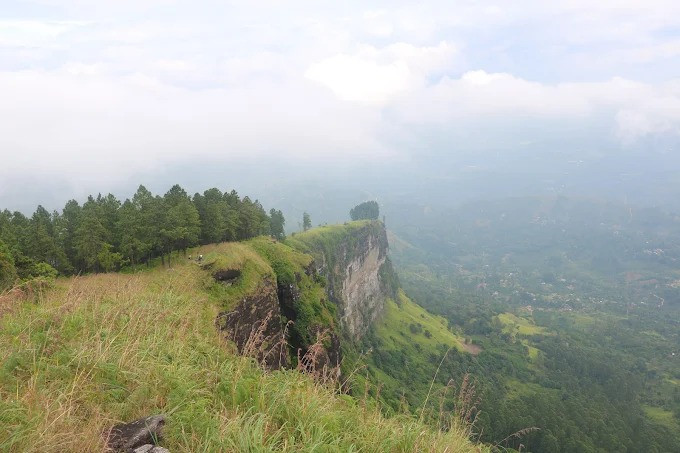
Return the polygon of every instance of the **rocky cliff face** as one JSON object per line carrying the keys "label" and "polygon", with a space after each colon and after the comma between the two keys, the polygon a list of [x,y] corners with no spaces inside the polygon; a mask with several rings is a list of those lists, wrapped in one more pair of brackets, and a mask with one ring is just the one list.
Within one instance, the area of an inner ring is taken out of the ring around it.
{"label": "rocky cliff face", "polygon": [[383,310],[386,296],[383,292],[380,280],[380,268],[385,265],[387,256],[387,241],[384,229],[377,234],[371,231],[362,232],[355,247],[343,247],[341,252],[343,259],[334,270],[341,280],[340,293],[333,296],[341,309],[341,324],[350,336],[356,337],[362,336]]}
{"label": "rocky cliff face", "polygon": [[357,339],[362,337],[383,311],[386,299],[396,290],[394,286],[394,272],[387,256],[388,246],[386,231],[381,221],[362,222],[361,226],[347,227],[344,235],[331,247],[319,247],[315,251],[319,271],[329,282],[327,289],[329,299],[335,303],[339,309],[340,325],[351,338]]}
{"label": "rocky cliff face", "polygon": [[254,357],[267,369],[277,369],[287,366],[289,362],[288,352],[282,342],[284,338],[284,326],[281,320],[281,307],[277,294],[277,285],[269,278],[264,278],[254,293],[248,295],[232,310],[220,313],[216,321],[217,327],[227,333],[228,338],[236,344],[239,353]]}

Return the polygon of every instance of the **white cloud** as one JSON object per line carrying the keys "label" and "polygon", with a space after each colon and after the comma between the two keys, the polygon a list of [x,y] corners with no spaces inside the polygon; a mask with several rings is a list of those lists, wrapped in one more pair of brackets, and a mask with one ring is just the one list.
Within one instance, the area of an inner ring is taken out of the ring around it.
{"label": "white cloud", "polygon": [[[394,137],[405,131],[447,131],[472,124],[465,142],[445,143],[445,148],[464,147],[505,132],[497,124],[523,121],[534,136],[524,139],[536,142],[562,119],[585,128],[595,120],[610,125],[611,137],[627,144],[654,134],[680,134],[680,82],[671,80],[680,70],[679,53],[680,2],[669,0],[591,2],[584,0],[494,2],[429,0],[419,3],[396,1],[383,8],[366,8],[364,1],[327,4],[303,0],[242,2],[161,0],[38,0],[49,7],[0,22],[0,151],[5,159],[0,170],[0,192],[9,175],[49,175],[56,172],[77,181],[119,180],[134,171],[145,171],[198,156],[225,161],[241,156],[274,154],[300,158],[383,156],[407,152]],[[426,141],[430,136],[416,136],[413,142]]]}
{"label": "white cloud", "polygon": [[87,25],[87,22],[79,21],[55,21],[33,20],[0,20],[0,46],[5,47],[32,47],[50,45],[61,35],[77,28]]}
{"label": "white cloud", "polygon": [[611,135],[628,144],[650,134],[667,133],[680,135],[680,94],[677,80],[655,86],[619,78],[597,83],[568,83],[548,84],[528,81],[506,73],[488,73],[482,70],[466,72],[458,79],[445,78],[435,84],[411,93],[393,105],[393,111],[404,124],[438,124],[442,127],[454,127],[459,122],[484,124],[489,119],[506,118],[515,122],[519,117],[533,123],[538,130],[550,120],[581,121],[585,127],[590,121],[610,117]]}
{"label": "white cloud", "polygon": [[340,100],[373,103],[384,103],[400,93],[422,86],[428,75],[452,66],[452,62],[455,54],[455,48],[446,42],[441,42],[438,46],[428,47],[419,47],[404,43],[396,43],[380,49],[372,46],[361,46],[355,54],[339,54],[310,65],[305,74],[307,78],[331,89]]}
{"label": "white cloud", "polygon": [[[0,74],[0,141],[4,164],[0,169],[0,182],[18,174],[45,175],[54,174],[64,178],[110,181],[125,179],[131,171],[149,171],[159,166],[188,159],[210,158],[225,162],[244,156],[288,155],[313,159],[322,156],[369,154],[376,157],[389,152],[372,136],[379,116],[376,111],[352,108],[338,103],[311,85],[288,82],[282,86],[265,82],[246,88],[242,87],[193,90],[174,87],[142,74],[120,77],[101,75],[86,71],[65,70],[57,72],[27,71]],[[296,102],[300,99],[307,99],[303,105]]]}

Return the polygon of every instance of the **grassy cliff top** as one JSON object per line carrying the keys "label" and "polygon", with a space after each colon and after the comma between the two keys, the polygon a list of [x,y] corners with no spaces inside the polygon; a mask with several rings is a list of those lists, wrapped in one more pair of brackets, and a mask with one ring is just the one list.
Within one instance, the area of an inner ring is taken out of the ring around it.
{"label": "grassy cliff top", "polygon": [[315,254],[320,251],[333,253],[342,245],[352,244],[363,233],[373,233],[378,235],[385,231],[382,222],[375,220],[361,220],[341,224],[322,226],[308,230],[308,231],[296,234],[286,239],[286,243],[300,250]]}
{"label": "grassy cliff top", "polygon": [[214,326],[225,296],[236,298],[249,291],[259,278],[287,271],[277,261],[293,262],[292,267],[303,266],[312,258],[263,237],[249,242],[208,246],[197,251],[216,266],[246,269],[241,282],[226,292],[217,293],[206,283],[210,273],[189,260],[178,258],[171,269],[158,268],[134,274],[104,274],[58,279],[54,287],[32,298],[5,295],[0,314],[0,452],[59,452],[104,451],[104,433],[115,423],[161,412],[168,416],[164,445],[173,452],[239,452],[292,451],[342,452],[351,451],[378,452],[427,451],[472,452],[481,448],[468,440],[462,427],[442,432],[405,413],[385,418],[370,398],[358,399],[343,395],[297,371],[264,372],[249,359],[235,355],[233,346],[226,342]]}

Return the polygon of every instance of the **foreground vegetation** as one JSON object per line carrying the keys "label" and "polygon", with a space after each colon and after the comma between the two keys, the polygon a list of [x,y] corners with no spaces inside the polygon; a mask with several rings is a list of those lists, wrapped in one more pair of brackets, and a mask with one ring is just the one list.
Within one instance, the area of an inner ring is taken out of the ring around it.
{"label": "foreground vegetation", "polygon": [[[485,450],[468,440],[469,430],[454,417],[448,419],[445,432],[426,424],[421,418],[404,412],[386,418],[373,398],[367,396],[356,398],[341,394],[335,387],[293,370],[266,373],[248,357],[237,357],[232,346],[215,330],[215,318],[226,302],[224,291],[215,291],[205,272],[194,263],[178,256],[170,269],[159,267],[132,274],[103,274],[57,279],[54,288],[33,294],[15,292],[1,296],[0,311],[0,451],[17,452],[103,451],[105,432],[115,423],[155,413],[168,414],[164,445],[172,451],[245,451],[389,452],[412,451],[472,452]],[[263,243],[229,245],[229,253],[221,255],[219,249],[208,247],[190,252],[216,255],[251,268],[250,277],[276,271],[267,257],[253,251],[264,248]],[[246,278],[226,298],[235,297],[252,283]]]}

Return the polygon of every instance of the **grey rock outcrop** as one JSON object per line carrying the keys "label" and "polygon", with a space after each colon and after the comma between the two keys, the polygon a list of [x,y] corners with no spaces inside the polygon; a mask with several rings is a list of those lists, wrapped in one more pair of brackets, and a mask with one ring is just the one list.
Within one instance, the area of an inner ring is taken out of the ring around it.
{"label": "grey rock outcrop", "polygon": [[221,312],[218,316],[216,322],[218,328],[226,333],[227,337],[235,342],[239,353],[248,355],[253,357],[267,369],[272,370],[288,366],[288,352],[281,341],[284,335],[284,326],[281,321],[281,308],[278,300],[276,283],[269,278],[265,277],[254,293],[247,296],[232,310],[227,312]]}
{"label": "grey rock outcrop", "polygon": [[163,426],[165,425],[165,415],[154,415],[138,419],[129,423],[123,423],[115,425],[111,430],[108,437],[108,449],[118,452],[133,452],[138,448],[150,444],[156,444],[162,435]]}
{"label": "grey rock outcrop", "polygon": [[133,453],[169,453],[169,450],[165,448],[148,444],[146,444],[142,446],[135,449],[134,449]]}
{"label": "grey rock outcrop", "polygon": [[318,272],[325,276],[329,283],[327,290],[329,298],[340,308],[340,323],[350,338],[360,339],[383,312],[386,299],[394,296],[393,281],[394,272],[388,257],[388,243],[386,231],[381,221],[367,222],[363,227],[349,230],[346,237],[333,249],[321,248],[314,251]]}

